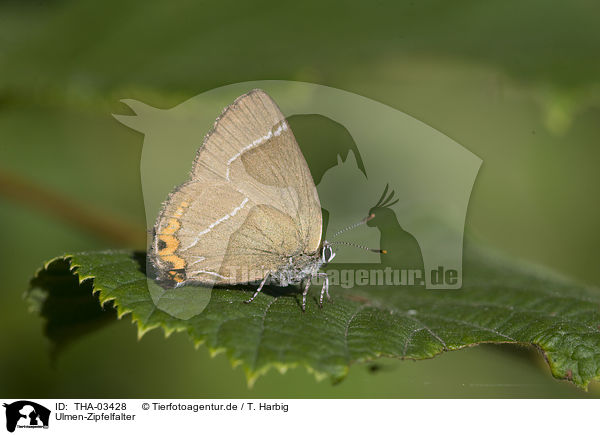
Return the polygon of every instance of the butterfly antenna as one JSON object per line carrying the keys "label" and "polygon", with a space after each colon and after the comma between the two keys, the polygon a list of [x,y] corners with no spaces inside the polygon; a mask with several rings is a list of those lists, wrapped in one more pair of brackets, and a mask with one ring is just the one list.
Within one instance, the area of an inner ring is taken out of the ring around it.
{"label": "butterfly antenna", "polygon": [[340,230],[333,234],[330,239],[332,239],[345,232],[367,223],[367,222],[375,217],[375,214],[371,213],[370,215],[364,218],[360,221],[351,225],[347,226],[347,227]]}
{"label": "butterfly antenna", "polygon": [[386,250],[377,249],[365,247],[365,246],[349,242],[341,241],[335,241],[333,242],[329,242],[330,245],[340,244],[348,246],[350,246],[365,250],[376,253],[388,254]]}

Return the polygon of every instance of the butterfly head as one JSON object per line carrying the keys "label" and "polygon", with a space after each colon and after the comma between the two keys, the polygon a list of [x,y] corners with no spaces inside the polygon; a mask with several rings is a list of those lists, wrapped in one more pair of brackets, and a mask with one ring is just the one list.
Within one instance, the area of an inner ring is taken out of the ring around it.
{"label": "butterfly head", "polygon": [[323,243],[321,255],[321,259],[323,263],[323,265],[325,265],[332,261],[336,254],[333,250],[332,246],[326,241],[323,242]]}

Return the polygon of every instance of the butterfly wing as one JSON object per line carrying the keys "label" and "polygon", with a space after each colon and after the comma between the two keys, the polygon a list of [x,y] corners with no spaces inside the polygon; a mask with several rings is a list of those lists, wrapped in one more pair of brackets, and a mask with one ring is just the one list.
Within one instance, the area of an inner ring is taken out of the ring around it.
{"label": "butterfly wing", "polygon": [[165,203],[157,221],[151,255],[161,277],[172,279],[179,283],[194,282],[217,284],[246,282],[261,279],[268,273],[277,270],[285,264],[290,256],[302,253],[313,253],[319,248],[322,229],[322,219],[319,199],[310,171],[287,122],[273,100],[261,90],[254,90],[239,98],[224,110],[198,152],[192,170],[192,180],[177,188]]}

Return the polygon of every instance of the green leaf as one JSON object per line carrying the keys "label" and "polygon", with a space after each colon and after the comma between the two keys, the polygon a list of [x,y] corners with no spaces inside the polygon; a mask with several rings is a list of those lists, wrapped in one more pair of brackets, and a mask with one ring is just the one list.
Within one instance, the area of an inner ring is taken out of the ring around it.
{"label": "green leaf", "polygon": [[329,377],[336,381],[346,376],[350,364],[367,361],[383,356],[414,359],[430,358],[444,351],[455,350],[481,343],[516,343],[536,347],[543,353],[555,377],[569,380],[583,388],[600,377],[600,291],[582,287],[541,269],[516,265],[496,255],[466,250],[463,289],[438,291],[392,287],[356,287],[350,290],[335,287],[330,290],[333,301],[319,309],[315,287],[304,314],[300,308],[300,295],[295,288],[267,288],[250,304],[241,303],[249,297],[250,288],[214,289],[205,311],[186,320],[172,316],[154,303],[147,285],[144,255],[127,251],[70,254],[50,260],[34,277],[26,299],[47,319],[46,333],[58,347],[114,315],[115,307],[119,318],[129,313],[137,325],[140,337],[148,330],[161,327],[167,335],[175,331],[186,331],[196,345],[205,344],[212,354],[225,351],[233,364],[242,364],[250,384],[272,366],[284,371],[289,367],[304,366],[319,378]]}

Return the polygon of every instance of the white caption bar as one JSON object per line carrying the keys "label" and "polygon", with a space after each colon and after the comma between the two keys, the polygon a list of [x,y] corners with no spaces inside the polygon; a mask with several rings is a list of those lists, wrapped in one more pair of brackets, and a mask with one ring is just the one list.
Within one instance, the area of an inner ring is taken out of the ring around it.
{"label": "white caption bar", "polygon": [[60,400],[42,399],[0,399],[4,405],[0,433],[31,434],[132,434],[199,433],[270,434],[318,432],[326,434],[369,433],[380,431],[416,434],[425,433],[450,434],[505,434],[518,428],[519,433],[531,432],[549,434],[586,433],[595,426],[592,417],[598,409],[597,400],[343,400],[207,399],[189,400],[167,399],[124,400],[72,399]]}

